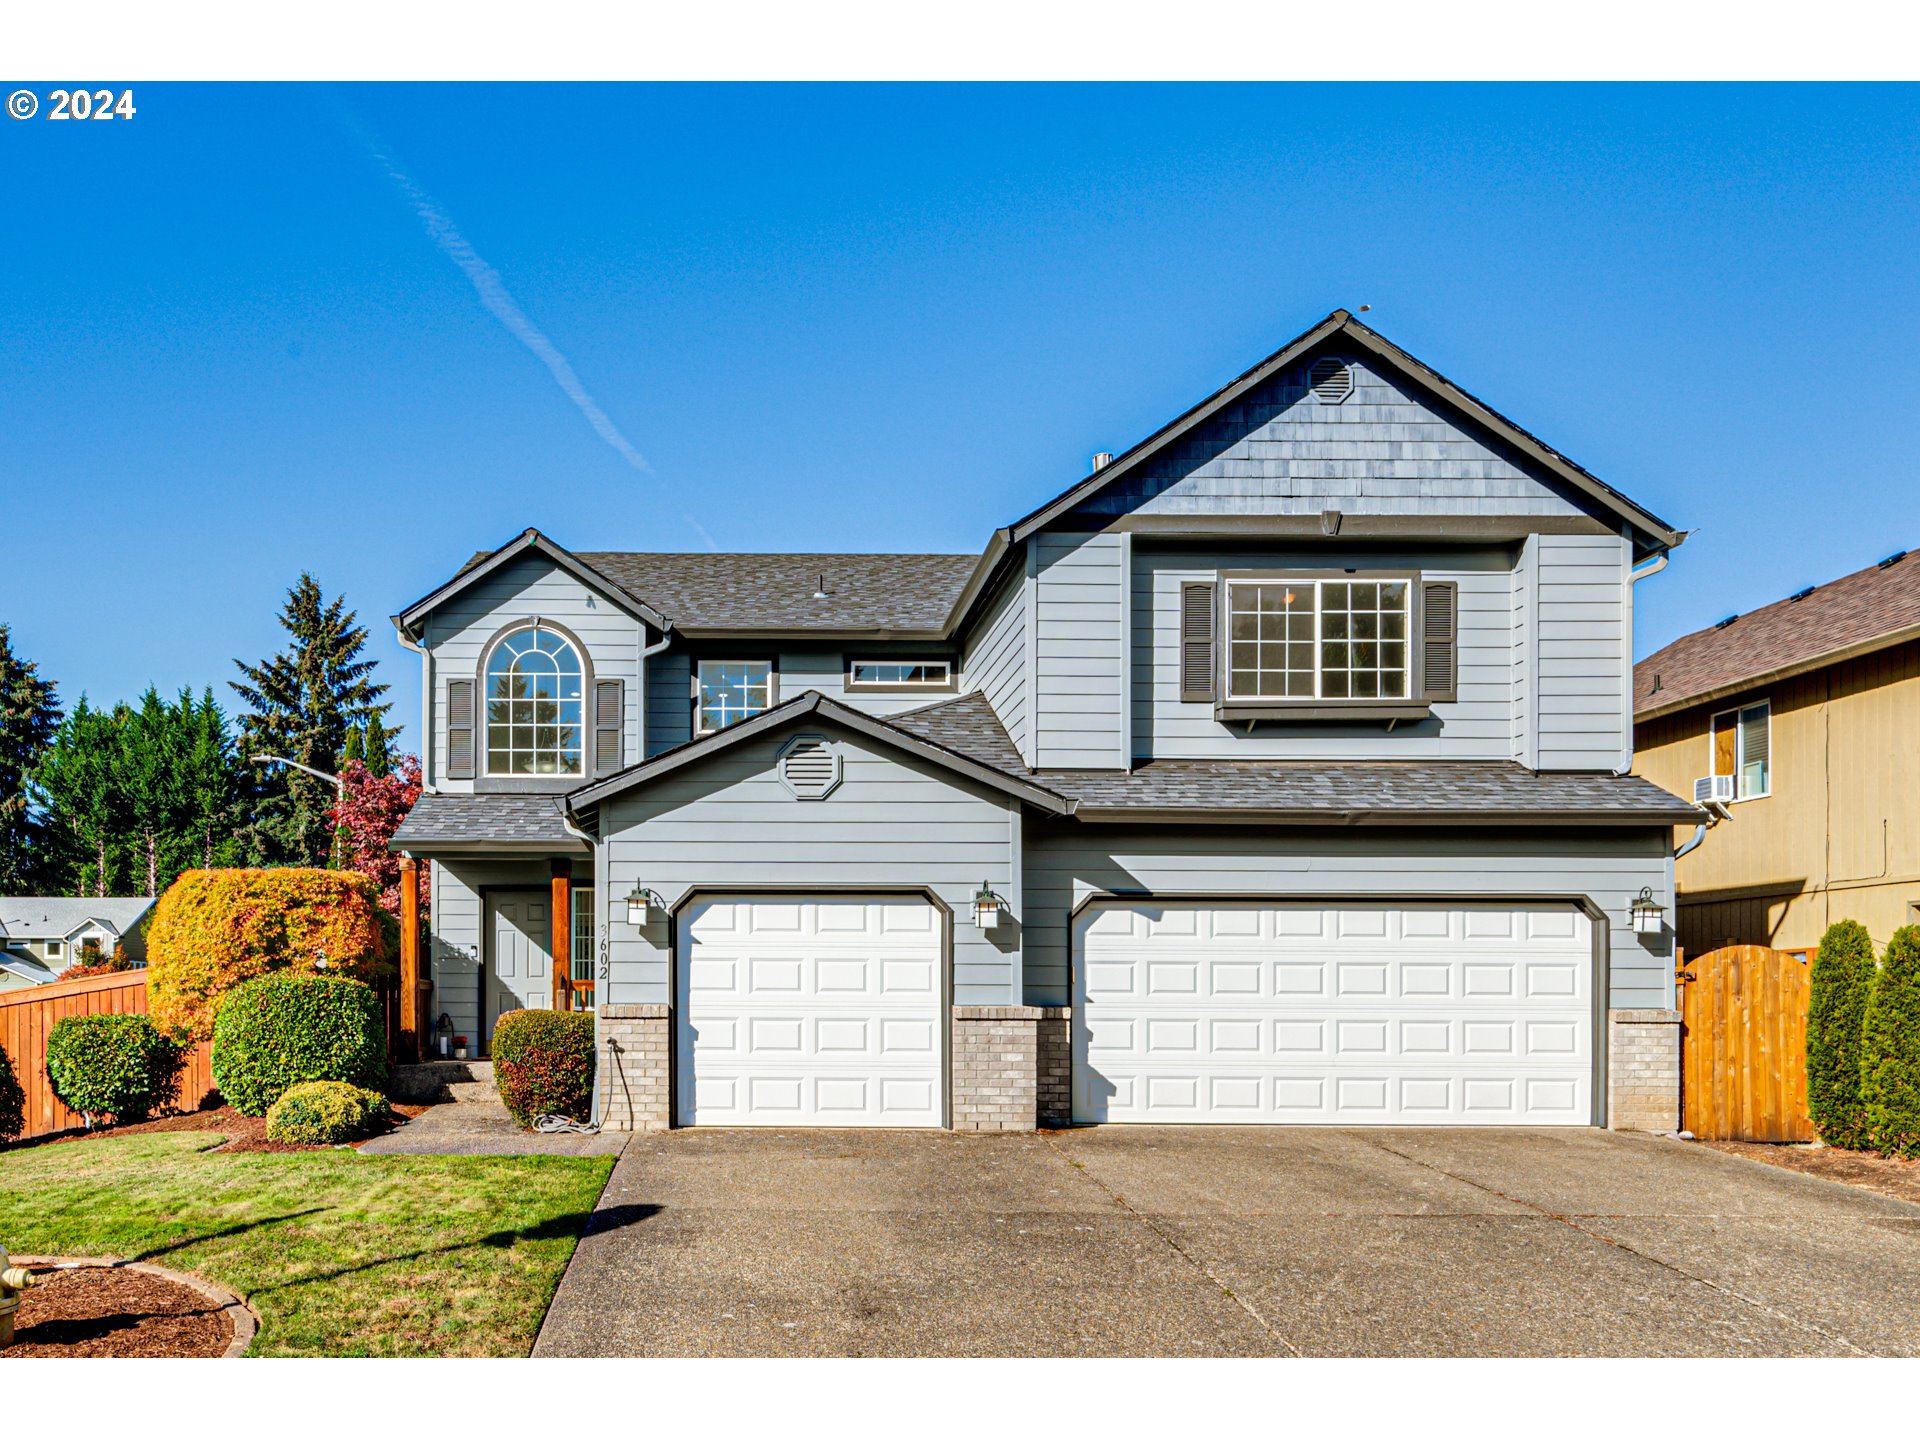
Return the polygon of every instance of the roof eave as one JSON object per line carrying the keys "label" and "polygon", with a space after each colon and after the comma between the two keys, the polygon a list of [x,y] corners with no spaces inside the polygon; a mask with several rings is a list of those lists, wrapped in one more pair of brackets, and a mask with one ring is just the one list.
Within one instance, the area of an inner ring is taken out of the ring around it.
{"label": "roof eave", "polygon": [[531,550],[551,560],[580,580],[600,590],[629,613],[664,633],[674,628],[669,620],[655,608],[531,526],[493,552],[486,560],[458,574],[439,588],[390,617],[397,630],[410,639],[418,640],[417,622],[447,600]]}
{"label": "roof eave", "polygon": [[1536,811],[1467,809],[1406,811],[1380,808],[1348,809],[1268,807],[1148,807],[1106,806],[1077,802],[1072,813],[1075,819],[1096,824],[1129,823],[1168,824],[1290,824],[1328,827],[1462,825],[1513,827],[1581,827],[1657,828],[1700,823],[1706,814],[1692,807],[1643,811],[1591,810]]}

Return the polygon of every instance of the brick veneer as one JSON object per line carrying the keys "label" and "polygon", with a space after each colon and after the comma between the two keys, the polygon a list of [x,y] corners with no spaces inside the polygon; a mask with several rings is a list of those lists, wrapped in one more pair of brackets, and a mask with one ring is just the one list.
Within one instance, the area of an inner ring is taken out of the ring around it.
{"label": "brick veneer", "polygon": [[1041,1128],[1065,1128],[1072,1124],[1071,1010],[1067,1007],[1045,1007],[1036,1023],[1037,1123]]}
{"label": "brick veneer", "polygon": [[951,1129],[979,1131],[1033,1130],[1037,1126],[1037,1023],[1047,1011],[1032,1006],[954,1006],[951,1013]]}
{"label": "brick veneer", "polygon": [[1672,1132],[1680,1128],[1680,1012],[1662,1009],[1624,1009],[1608,1011],[1607,1125],[1609,1129]]}
{"label": "brick veneer", "polygon": [[610,1004],[599,1007],[600,1051],[603,1130],[662,1130],[670,1124],[672,1084],[670,1042],[670,1011],[667,1005]]}

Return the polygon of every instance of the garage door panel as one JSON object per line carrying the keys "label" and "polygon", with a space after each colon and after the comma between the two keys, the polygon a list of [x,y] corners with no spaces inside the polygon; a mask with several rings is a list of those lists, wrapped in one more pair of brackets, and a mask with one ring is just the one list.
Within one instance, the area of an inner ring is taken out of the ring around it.
{"label": "garage door panel", "polygon": [[1589,1123],[1593,1111],[1590,923],[1571,905],[1391,905],[1116,902],[1088,910],[1075,925],[1075,1113],[1079,1119],[1197,1122],[1407,1123]]}
{"label": "garage door panel", "polygon": [[941,931],[934,908],[922,900],[835,898],[822,900],[733,898],[696,904],[680,919],[677,938],[682,979],[677,1091],[680,1123],[738,1125],[938,1125],[942,1122]]}

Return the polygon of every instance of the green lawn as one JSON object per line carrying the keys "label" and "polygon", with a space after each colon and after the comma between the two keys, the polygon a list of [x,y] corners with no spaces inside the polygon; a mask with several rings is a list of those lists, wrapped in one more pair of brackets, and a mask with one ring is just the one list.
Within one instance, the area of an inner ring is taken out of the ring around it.
{"label": "green lawn", "polygon": [[209,1278],[246,1296],[262,1319],[252,1355],[526,1355],[612,1165],[608,1158],[364,1156],[350,1150],[222,1155],[219,1134],[191,1132],[111,1138],[0,1153],[0,1243],[16,1254],[88,1254],[144,1259]]}

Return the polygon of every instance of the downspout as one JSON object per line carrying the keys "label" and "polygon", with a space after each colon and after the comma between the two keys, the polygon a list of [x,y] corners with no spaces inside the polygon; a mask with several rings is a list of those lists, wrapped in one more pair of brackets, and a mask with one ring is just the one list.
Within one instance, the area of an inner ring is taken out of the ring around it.
{"label": "downspout", "polygon": [[1663,551],[1642,567],[1629,572],[1629,583],[1636,583],[1659,573],[1667,567],[1670,557],[1669,552]]}
{"label": "downspout", "polygon": [[419,752],[421,757],[423,792],[436,795],[431,729],[431,707],[433,691],[433,654],[414,640],[405,627],[396,620],[395,625],[398,640],[402,647],[421,656],[423,663],[423,680],[421,700],[421,726],[419,740]]}
{"label": "downspout", "polygon": [[[587,844],[594,861],[595,899],[596,911],[602,900],[598,841],[580,829],[573,823],[570,810],[563,796],[559,806],[561,824],[568,833]],[[590,1106],[589,1124],[596,1132],[601,1124],[602,1080],[604,1065],[596,1061]],[[594,1007],[594,1055],[600,1056],[602,1043],[600,1015],[605,999],[601,996]],[[599,918],[596,913],[595,920],[596,936],[599,928]]]}
{"label": "downspout", "polygon": [[1673,858],[1676,862],[1697,848],[1704,840],[1711,822],[1702,822],[1696,826],[1693,836],[1673,851]]}

